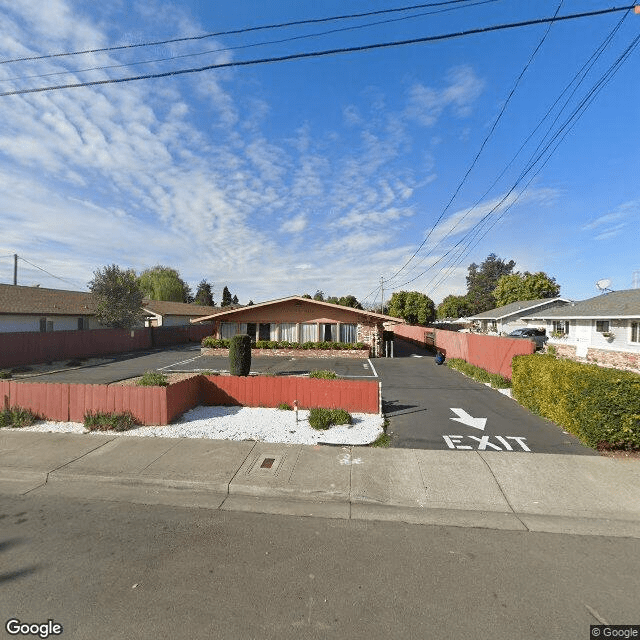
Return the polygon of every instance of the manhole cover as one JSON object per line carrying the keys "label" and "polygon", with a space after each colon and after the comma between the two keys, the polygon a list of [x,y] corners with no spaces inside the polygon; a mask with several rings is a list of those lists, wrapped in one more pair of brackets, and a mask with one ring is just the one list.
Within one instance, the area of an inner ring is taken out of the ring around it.
{"label": "manhole cover", "polygon": [[260,466],[260,468],[269,469],[271,469],[275,460],[275,458],[264,458]]}

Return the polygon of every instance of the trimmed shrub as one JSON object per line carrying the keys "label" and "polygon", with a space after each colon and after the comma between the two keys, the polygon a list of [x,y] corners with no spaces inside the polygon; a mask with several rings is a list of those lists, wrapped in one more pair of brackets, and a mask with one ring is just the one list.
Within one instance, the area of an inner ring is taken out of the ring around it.
{"label": "trimmed shrub", "polygon": [[630,372],[600,367],[545,355],[515,356],[512,362],[513,378],[513,398],[533,412],[551,420],[575,435],[585,444],[593,448],[600,446],[622,449],[640,449],[640,375]]}
{"label": "trimmed shrub", "polygon": [[168,381],[166,375],[159,372],[148,371],[135,383],[139,386],[168,386]]}
{"label": "trimmed shrub", "polygon": [[250,372],[251,362],[251,339],[249,335],[245,334],[234,335],[231,340],[229,350],[230,372],[232,376],[248,376]]}
{"label": "trimmed shrub", "polygon": [[1,410],[0,413],[0,427],[20,428],[32,425],[35,422],[41,418],[32,412],[31,410],[19,407],[12,407]]}
{"label": "trimmed shrub", "polygon": [[230,341],[227,339],[217,339],[212,336],[207,336],[201,342],[201,346],[209,348],[229,348]]}
{"label": "trimmed shrub", "polygon": [[292,411],[293,409],[290,405],[285,402],[283,402],[279,404],[277,408],[280,410],[283,410]]}
{"label": "trimmed shrub", "polygon": [[105,431],[112,430],[118,432],[130,430],[139,424],[136,418],[129,412],[120,413],[92,412],[87,412],[84,417],[84,427],[90,431]]}
{"label": "trimmed shrub", "polygon": [[9,371],[0,371],[0,379],[8,379],[12,378],[12,373]]}
{"label": "trimmed shrub", "polygon": [[[306,342],[301,344],[296,342],[284,341],[258,340],[252,346],[252,348],[259,349],[285,349],[312,350],[321,349],[344,350],[366,350],[370,348],[363,343],[320,342]],[[202,347],[215,348],[230,348],[231,340],[225,339],[217,339],[212,336],[204,338],[201,342]]]}
{"label": "trimmed shrub", "polygon": [[311,427],[317,430],[328,430],[332,425],[351,424],[352,418],[348,412],[342,409],[311,408],[309,415],[309,423]]}
{"label": "trimmed shrub", "polygon": [[339,378],[335,372],[327,370],[314,370],[309,373],[309,378],[324,379],[334,379]]}
{"label": "trimmed shrub", "polygon": [[492,374],[481,368],[471,364],[461,359],[453,358],[447,361],[447,365],[451,368],[460,372],[482,383],[489,383],[494,388],[508,388],[511,386],[511,382],[506,378],[498,374]]}

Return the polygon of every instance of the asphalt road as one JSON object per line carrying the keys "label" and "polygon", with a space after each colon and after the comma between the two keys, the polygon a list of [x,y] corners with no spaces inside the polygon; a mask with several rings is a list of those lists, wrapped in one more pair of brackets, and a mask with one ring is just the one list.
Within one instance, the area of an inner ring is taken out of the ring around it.
{"label": "asphalt road", "polygon": [[397,638],[523,640],[589,639],[589,626],[603,619],[612,625],[640,623],[640,539],[583,536],[294,517],[29,495],[20,498],[0,497],[0,606],[3,638],[6,621],[14,617],[23,622],[42,623],[50,619],[63,626],[63,640],[105,639],[219,639],[223,640],[320,638],[383,640]]}
{"label": "asphalt road", "polygon": [[[375,359],[375,367],[382,383],[383,395],[383,411],[390,420],[389,431],[393,432],[392,446],[419,449],[478,450],[494,451],[531,451],[537,453],[553,453],[587,455],[598,455],[595,451],[582,445],[579,440],[552,423],[534,415],[511,399],[443,365],[436,365],[432,353],[401,341],[396,341],[395,350],[396,357],[392,359]],[[471,418],[487,420],[485,424]]]}

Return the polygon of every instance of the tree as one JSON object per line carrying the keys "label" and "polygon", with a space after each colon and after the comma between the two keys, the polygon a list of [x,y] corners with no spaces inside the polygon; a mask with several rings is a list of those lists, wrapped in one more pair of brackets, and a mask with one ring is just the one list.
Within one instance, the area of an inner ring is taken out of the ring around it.
{"label": "tree", "polygon": [[234,295],[232,299],[232,303],[235,305],[237,305],[239,304],[239,300],[237,296],[238,295]]}
{"label": "tree", "polygon": [[474,315],[497,307],[493,293],[500,277],[511,274],[516,262],[512,260],[507,263],[492,253],[479,266],[473,263],[468,267],[467,284],[467,298],[469,305],[469,314]]}
{"label": "tree", "polygon": [[94,271],[94,276],[89,285],[93,300],[95,314],[100,324],[108,327],[129,329],[142,323],[144,316],[142,308],[143,293],[140,289],[136,275],[133,270],[125,271],[113,264]]}
{"label": "tree", "polygon": [[352,295],[347,295],[339,298],[335,296],[328,297],[325,301],[329,303],[345,306],[357,309],[362,309],[362,305],[358,301],[356,297]]}
{"label": "tree", "polygon": [[513,302],[531,300],[544,299],[557,297],[560,292],[560,287],[556,282],[555,278],[549,277],[545,272],[538,272],[533,274],[529,272],[518,273],[503,276],[499,279],[493,294],[498,306],[503,306]]}
{"label": "tree", "polygon": [[254,304],[253,300],[250,299],[247,306],[253,306]]}
{"label": "tree", "polygon": [[448,295],[450,296],[445,297],[441,303],[437,308],[437,316],[439,319],[452,318],[459,318],[469,315],[469,304],[466,296]]}
{"label": "tree", "polygon": [[224,307],[229,306],[231,305],[233,301],[232,296],[227,286],[225,286],[223,290],[221,306]]}
{"label": "tree", "polygon": [[312,299],[312,296],[310,294],[306,293],[302,295],[302,298],[308,299]]}
{"label": "tree", "polygon": [[196,293],[194,301],[196,304],[204,306],[214,306],[214,302],[212,294],[212,289],[211,284],[206,281],[204,278],[199,284]]}
{"label": "tree", "polygon": [[324,292],[318,289],[313,297],[313,300],[320,301],[324,301]]}
{"label": "tree", "polygon": [[431,322],[435,319],[435,307],[434,303],[429,297],[422,293],[415,291],[406,292],[402,291],[393,293],[389,303],[388,312],[391,316],[403,318],[407,323],[415,325],[425,325]]}
{"label": "tree", "polygon": [[160,265],[143,271],[139,278],[139,286],[145,296],[153,300],[181,302],[188,302],[192,297],[189,285],[183,280],[175,269]]}

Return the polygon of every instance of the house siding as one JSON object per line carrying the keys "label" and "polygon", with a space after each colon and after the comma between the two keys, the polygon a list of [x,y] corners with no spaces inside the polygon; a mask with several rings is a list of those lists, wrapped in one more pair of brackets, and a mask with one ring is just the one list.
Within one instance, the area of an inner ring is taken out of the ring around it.
{"label": "house siding", "polygon": [[53,331],[65,331],[78,329],[78,318],[83,317],[87,319],[89,323],[88,329],[96,329],[101,327],[98,322],[94,317],[86,316],[45,315],[29,314],[9,314],[0,316],[0,333],[33,332],[40,332],[40,319],[44,318],[53,323]]}

